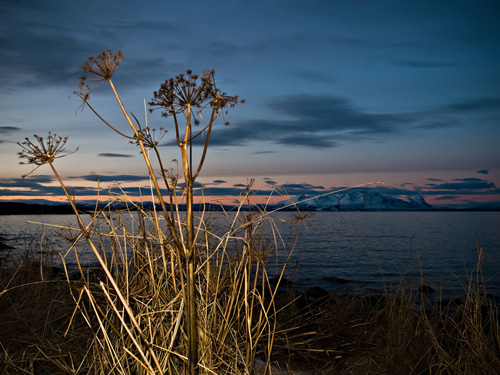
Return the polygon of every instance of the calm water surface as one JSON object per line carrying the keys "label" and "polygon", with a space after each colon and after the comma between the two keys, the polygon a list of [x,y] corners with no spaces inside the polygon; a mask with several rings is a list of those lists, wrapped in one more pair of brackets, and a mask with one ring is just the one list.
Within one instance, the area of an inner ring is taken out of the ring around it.
{"label": "calm water surface", "polygon": [[[418,285],[425,283],[450,295],[460,294],[462,287],[461,283],[473,270],[478,260],[478,243],[484,255],[483,270],[490,293],[500,297],[500,212],[318,212],[305,221],[307,227],[301,226],[299,241],[287,269],[286,278],[297,281],[299,288],[304,290],[312,286],[319,286],[331,291],[338,290],[355,291],[361,288],[379,288],[383,282],[398,283],[403,276]],[[31,221],[77,226],[76,220],[70,215],[22,216],[0,216],[0,235],[8,240],[7,244],[17,249],[22,249],[24,244],[32,238],[40,238],[44,229],[48,229],[45,238],[52,240],[55,251],[66,252],[69,242],[52,239],[58,237],[50,235],[58,229],[27,223]],[[292,242],[296,226],[285,224],[277,220],[278,226],[285,242],[289,246]],[[270,271],[277,271],[283,262],[284,257],[281,249],[281,255],[271,260]],[[95,260],[89,251],[82,250],[82,261],[91,263]],[[326,281],[323,277],[336,277],[349,281],[343,284]],[[294,214],[286,212],[276,215],[282,219],[289,219]],[[67,262],[72,263],[70,254]],[[0,251],[0,256],[8,251]],[[11,250],[12,255],[17,250]]]}
{"label": "calm water surface", "polygon": [[484,257],[483,272],[490,288],[490,292],[500,296],[500,212],[493,212],[320,212],[308,220],[309,231],[302,231],[297,249],[295,261],[299,278],[304,285],[318,285],[331,290],[336,287],[323,280],[324,275],[342,278],[351,281],[350,285],[342,285],[348,288],[373,287],[379,285],[384,280],[393,283],[399,282],[402,276],[413,279],[417,285],[424,283],[437,289],[441,288],[447,293],[456,293],[462,289],[459,280],[463,280],[471,273],[478,261],[478,244],[482,249]]}

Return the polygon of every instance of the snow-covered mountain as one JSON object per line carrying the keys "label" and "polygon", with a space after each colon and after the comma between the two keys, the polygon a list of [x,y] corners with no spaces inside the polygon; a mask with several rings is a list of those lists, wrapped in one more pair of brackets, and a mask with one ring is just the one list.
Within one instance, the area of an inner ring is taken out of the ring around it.
{"label": "snow-covered mountain", "polygon": [[357,210],[390,211],[421,210],[428,210],[433,208],[420,196],[402,199],[383,195],[374,190],[354,190],[340,193],[318,196],[302,194],[294,197],[290,200],[285,200],[278,203],[279,206],[286,206],[292,203],[296,203],[299,208],[322,211],[348,211]]}

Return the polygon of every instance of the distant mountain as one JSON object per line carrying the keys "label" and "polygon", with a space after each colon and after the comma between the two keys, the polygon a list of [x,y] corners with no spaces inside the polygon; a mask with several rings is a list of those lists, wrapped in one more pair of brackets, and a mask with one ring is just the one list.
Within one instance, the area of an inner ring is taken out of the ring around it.
{"label": "distant mountain", "polygon": [[290,200],[285,200],[278,203],[278,206],[286,206],[292,203],[296,203],[298,207],[302,209],[322,211],[395,211],[418,210],[431,210],[434,208],[425,201],[423,197],[419,196],[412,198],[401,199],[383,195],[374,190],[354,190],[343,193],[338,193],[327,195],[318,196],[302,194],[294,197]]}

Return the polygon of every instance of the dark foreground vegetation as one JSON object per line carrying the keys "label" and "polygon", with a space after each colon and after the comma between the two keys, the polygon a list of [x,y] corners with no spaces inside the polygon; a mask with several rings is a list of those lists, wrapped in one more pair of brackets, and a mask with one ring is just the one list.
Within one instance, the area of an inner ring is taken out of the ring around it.
{"label": "dark foreground vegetation", "polygon": [[[267,373],[278,374],[500,374],[500,332],[498,307],[488,300],[480,285],[480,267],[465,286],[467,294],[465,300],[427,303],[425,294],[405,288],[404,283],[378,297],[342,297],[313,288],[305,295],[292,290],[280,292],[275,297],[276,316],[270,321],[274,331],[274,341]],[[137,368],[132,356],[120,364],[121,358],[113,358],[135,352],[133,339],[124,328],[131,322],[119,322],[127,316],[110,312],[109,296],[101,284],[107,282],[103,272],[84,272],[85,276],[73,275],[69,277],[37,259],[36,251],[27,251],[15,266],[2,264],[0,268],[0,374],[69,374],[148,373],[146,369]],[[172,291],[161,290],[161,273],[132,266],[126,277],[119,278],[120,288],[128,289],[130,305],[144,330],[150,332],[156,347],[170,348],[174,354],[178,343],[164,341],[172,330],[184,330],[183,326],[172,312],[174,296],[161,295]],[[241,365],[247,349],[244,345],[239,348],[214,345],[210,348],[217,353],[212,369],[203,373],[248,373],[248,367]],[[264,340],[266,344],[256,348],[252,373],[264,373],[268,341]],[[218,299],[237,302],[243,318],[244,300],[240,301],[226,285],[219,292]],[[233,316],[233,321],[226,322],[229,335],[238,335],[239,316]],[[170,368],[163,373],[177,373],[176,369]],[[234,362],[235,366],[225,366],[223,362]],[[156,287],[149,281],[157,279]]]}

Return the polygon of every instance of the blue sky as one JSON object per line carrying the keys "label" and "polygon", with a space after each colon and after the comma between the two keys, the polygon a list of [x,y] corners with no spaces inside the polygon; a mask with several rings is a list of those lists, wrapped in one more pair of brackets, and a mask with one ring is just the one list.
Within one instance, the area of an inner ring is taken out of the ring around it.
{"label": "blue sky", "polygon": [[[79,148],[78,153],[59,160],[56,166],[74,192],[83,198],[96,194],[92,173],[99,175],[104,187],[116,180],[131,195],[140,187],[147,187],[146,173],[137,148],[112,133],[87,109],[80,113],[74,92],[78,87],[80,68],[88,56],[99,54],[103,49],[121,50],[125,56],[113,79],[129,111],[144,121],[144,106],[163,81],[188,69],[198,72],[214,68],[218,86],[231,95],[238,95],[247,101],[229,111],[230,128],[219,124],[213,134],[210,152],[199,181],[206,195],[224,199],[239,193],[250,178],[255,178],[255,186],[263,196],[279,185],[291,194],[319,193],[368,182],[383,181],[385,185],[377,187],[382,193],[403,196],[423,195],[433,205],[476,204],[500,201],[500,69],[500,4],[496,1],[381,1],[377,0],[323,1],[276,0],[244,2],[234,1],[87,1],[83,4],[64,0],[24,1],[2,0],[0,4],[2,19],[0,26],[0,196],[4,201],[43,197],[51,199],[61,194],[47,168],[41,168],[25,181],[20,176],[30,171],[28,166],[19,166],[17,142],[36,134],[43,136],[49,131],[69,138],[67,149]],[[104,85],[94,92],[91,103],[111,122],[124,131],[128,130],[109,88]],[[180,157],[172,143],[173,125],[156,113],[148,114],[149,126],[170,128],[161,150],[166,162]]]}

